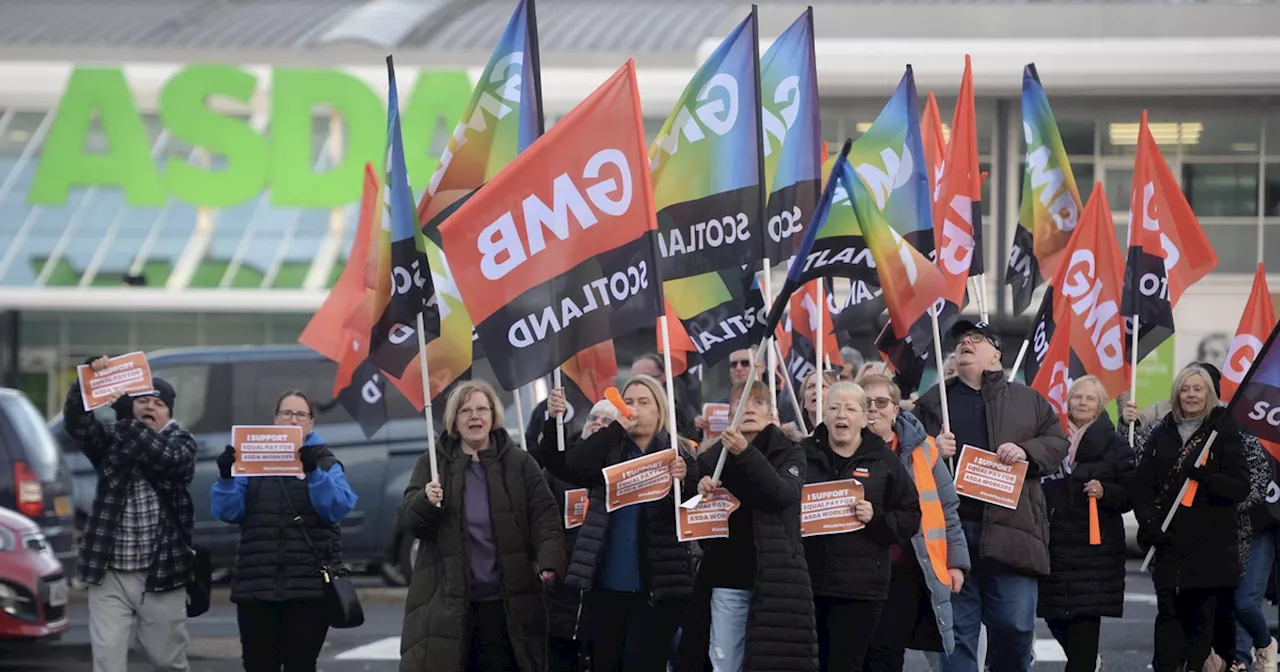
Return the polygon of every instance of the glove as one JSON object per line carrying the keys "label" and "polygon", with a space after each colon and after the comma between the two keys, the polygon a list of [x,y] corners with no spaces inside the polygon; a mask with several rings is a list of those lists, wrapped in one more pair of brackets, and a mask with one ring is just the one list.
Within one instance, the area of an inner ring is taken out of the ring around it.
{"label": "glove", "polygon": [[1145,525],[1139,529],[1138,536],[1138,542],[1141,547],[1152,548],[1166,548],[1171,547],[1173,543],[1171,535],[1166,532],[1160,530],[1158,526],[1150,529]]}
{"label": "glove", "polygon": [[309,474],[317,469],[317,458],[318,448],[315,446],[308,446],[304,445],[300,450],[299,456],[302,464],[304,473]]}
{"label": "glove", "polygon": [[236,458],[234,447],[228,445],[220,456],[215,460],[219,470],[220,479],[232,479],[232,467]]}

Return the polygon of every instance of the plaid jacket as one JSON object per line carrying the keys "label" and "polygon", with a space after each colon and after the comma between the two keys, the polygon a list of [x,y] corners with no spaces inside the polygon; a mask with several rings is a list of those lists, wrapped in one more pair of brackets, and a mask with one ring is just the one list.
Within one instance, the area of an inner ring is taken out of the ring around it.
{"label": "plaid jacket", "polygon": [[138,419],[129,419],[107,427],[84,410],[79,382],[71,384],[64,410],[64,423],[67,433],[96,469],[98,478],[93,506],[80,543],[78,570],[80,578],[90,584],[101,585],[110,563],[116,531],[133,479],[142,477],[151,485],[160,501],[160,527],[154,559],[148,572],[145,588],[146,592],[165,592],[184,587],[190,581],[192,561],[191,540],[194,516],[192,501],[187,489],[193,478],[197,445],[191,434],[172,422],[158,434]]}

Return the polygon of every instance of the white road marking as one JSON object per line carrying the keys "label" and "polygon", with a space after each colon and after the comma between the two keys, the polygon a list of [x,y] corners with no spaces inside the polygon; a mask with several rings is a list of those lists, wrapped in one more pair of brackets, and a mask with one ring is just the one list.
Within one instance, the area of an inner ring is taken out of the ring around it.
{"label": "white road marking", "polygon": [[338,660],[400,660],[400,637],[389,637],[342,652],[334,658]]}
{"label": "white road marking", "polygon": [[1035,639],[1033,647],[1034,657],[1037,664],[1042,663],[1065,662],[1068,660],[1064,651],[1058,642],[1054,639]]}
{"label": "white road marking", "polygon": [[1127,602],[1139,603],[1151,605],[1157,605],[1157,598],[1154,594],[1136,593],[1130,593],[1126,592],[1123,599]]}

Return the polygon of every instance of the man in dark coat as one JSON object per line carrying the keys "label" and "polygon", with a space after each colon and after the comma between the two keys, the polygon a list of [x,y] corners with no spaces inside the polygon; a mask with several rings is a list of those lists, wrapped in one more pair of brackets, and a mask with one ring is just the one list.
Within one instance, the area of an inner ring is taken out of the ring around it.
{"label": "man in dark coat", "polygon": [[[943,664],[943,672],[974,672],[980,668],[977,653],[980,626],[985,622],[995,646],[989,651],[992,672],[1024,672],[1030,664],[1034,639],[1039,577],[1050,573],[1049,534],[1045,500],[1038,479],[1057,472],[1068,452],[1068,443],[1055,410],[1043,396],[1022,384],[1006,380],[1001,363],[1001,343],[998,335],[986,325],[960,319],[949,332],[955,343],[958,375],[945,381],[951,430],[959,446],[973,446],[996,454],[1005,465],[1024,460],[1028,463],[1027,477],[1016,509],[1009,509],[964,496],[961,490],[960,517],[973,559],[973,568],[962,589],[952,598],[956,647]],[[944,431],[941,395],[937,385],[920,397],[914,412],[931,436]]]}
{"label": "man in dark coat", "polygon": [[[737,430],[725,431],[720,441],[699,456],[698,469],[704,477],[698,488],[702,491],[719,485],[710,480],[722,450],[730,451],[721,475],[722,485],[741,502],[730,518],[728,539],[709,541],[698,573],[680,651],[679,670],[698,672],[710,654],[715,669],[757,671],[809,671],[818,669],[818,652],[812,593],[800,535],[800,496],[807,462],[802,448],[788,439],[776,425],[769,422],[773,412],[766,384],[753,380],[749,391],[748,408]],[[730,402],[735,407],[746,386],[739,383],[731,391]]]}

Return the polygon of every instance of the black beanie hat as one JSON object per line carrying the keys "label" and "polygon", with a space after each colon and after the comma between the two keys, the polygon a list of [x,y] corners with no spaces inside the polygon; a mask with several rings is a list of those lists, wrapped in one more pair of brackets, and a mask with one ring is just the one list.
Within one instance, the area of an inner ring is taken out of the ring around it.
{"label": "black beanie hat", "polygon": [[168,408],[172,417],[176,395],[174,388],[166,381],[160,378],[152,378],[152,385],[153,389],[151,392],[132,396],[127,395],[119,399],[113,407],[119,421],[133,417],[133,398],[147,396],[157,396]]}

